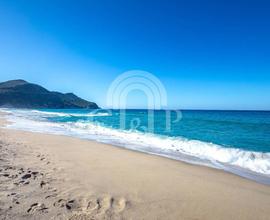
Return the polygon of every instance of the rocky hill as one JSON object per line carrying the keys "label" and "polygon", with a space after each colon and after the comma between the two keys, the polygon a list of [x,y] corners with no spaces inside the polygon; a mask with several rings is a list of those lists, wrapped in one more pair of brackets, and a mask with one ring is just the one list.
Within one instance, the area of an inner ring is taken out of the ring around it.
{"label": "rocky hill", "polygon": [[10,108],[8,107],[19,108],[66,108],[64,109],[71,108],[83,108],[94,109],[99,108],[96,103],[87,101],[83,99],[78,97],[72,93],[67,93],[65,94],[58,92],[49,91],[41,86],[34,84],[28,82],[23,80],[13,80],[1,83],[0,84],[0,107],[5,107]]}

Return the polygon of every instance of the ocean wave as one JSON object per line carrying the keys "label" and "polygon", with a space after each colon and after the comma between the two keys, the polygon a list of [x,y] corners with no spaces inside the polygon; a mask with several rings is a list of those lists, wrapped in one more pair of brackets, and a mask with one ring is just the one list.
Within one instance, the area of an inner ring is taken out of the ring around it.
{"label": "ocean wave", "polygon": [[50,112],[35,110],[31,110],[32,113],[36,113],[42,115],[50,116],[55,117],[55,116],[62,117],[88,117],[105,116],[109,116],[111,115],[107,112],[103,112],[89,113],[71,113],[55,112]]}
{"label": "ocean wave", "polygon": [[21,110],[15,109],[13,110],[1,109],[2,112],[16,114],[14,115],[26,117],[28,116],[35,117],[93,117],[106,116],[110,116],[111,114],[107,112],[98,112],[98,111],[86,113],[73,113],[55,112],[36,110]]}
{"label": "ocean wave", "polygon": [[161,153],[166,151],[175,152],[175,154],[183,154],[195,157],[199,157],[201,159],[210,161],[214,164],[219,163],[224,164],[228,164],[241,167],[256,172],[269,175],[270,173],[270,153],[262,153],[258,152],[246,151],[241,149],[233,148],[228,148],[218,145],[211,143],[195,140],[190,140],[185,138],[177,137],[171,137],[139,132],[135,131],[127,131],[114,129],[101,126],[89,123],[76,122],[69,125],[69,129],[77,129],[83,131],[89,131],[93,134],[98,135],[104,135],[108,138],[116,140],[119,142],[129,143],[127,144],[137,146],[142,146],[146,148],[157,149],[156,153],[157,152]]}
{"label": "ocean wave", "polygon": [[37,121],[24,118],[19,118],[13,115],[9,115],[7,119],[13,123],[7,127],[18,129],[33,131],[37,132],[57,134],[73,136],[90,139],[108,143],[132,149],[155,154],[181,160],[185,160],[189,156],[188,160],[192,160],[192,158],[197,158],[196,162],[215,167],[229,170],[229,167],[239,168],[261,174],[270,175],[270,153],[255,152],[242,150],[237,148],[230,148],[215,144],[196,140],[192,140],[180,137],[171,137],[135,131],[131,131],[115,129],[91,122],[87,122],[83,121],[75,122],[57,123],[45,121]]}

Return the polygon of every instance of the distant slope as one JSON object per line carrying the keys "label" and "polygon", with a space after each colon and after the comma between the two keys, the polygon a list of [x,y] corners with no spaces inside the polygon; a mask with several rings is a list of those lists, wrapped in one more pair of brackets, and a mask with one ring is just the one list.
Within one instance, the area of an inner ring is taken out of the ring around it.
{"label": "distant slope", "polygon": [[72,93],[68,93],[64,94],[59,92],[52,92],[40,86],[35,84],[29,83],[23,80],[12,80],[6,82],[0,83],[0,107],[26,108],[82,108],[95,109],[99,108],[96,103],[87,101],[78,97]]}

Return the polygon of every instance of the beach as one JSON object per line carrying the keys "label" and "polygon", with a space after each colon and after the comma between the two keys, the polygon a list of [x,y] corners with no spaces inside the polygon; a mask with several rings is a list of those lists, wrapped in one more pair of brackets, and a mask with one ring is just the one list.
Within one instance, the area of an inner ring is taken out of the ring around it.
{"label": "beach", "polygon": [[0,1],[0,183],[0,220],[270,220],[270,13],[270,1],[119,1],[37,1]]}
{"label": "beach", "polygon": [[[133,151],[93,141],[64,136],[29,132],[0,128],[1,161],[0,190],[0,219],[7,219],[269,219],[270,187],[223,171],[202,166],[198,166],[156,156]],[[2,118],[1,125],[6,122]]]}

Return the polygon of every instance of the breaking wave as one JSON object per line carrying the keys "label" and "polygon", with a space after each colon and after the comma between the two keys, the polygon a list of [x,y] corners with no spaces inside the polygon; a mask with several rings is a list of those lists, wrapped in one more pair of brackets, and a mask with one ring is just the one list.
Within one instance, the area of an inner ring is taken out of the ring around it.
{"label": "breaking wave", "polygon": [[[69,116],[74,114],[55,112],[41,112],[36,110],[32,110],[25,114],[16,110],[7,116],[8,120],[13,123],[7,125],[9,128],[25,130],[36,132],[55,134],[65,135],[89,139],[111,144],[130,149],[149,153],[197,164],[205,165],[229,171],[246,177],[258,179],[262,176],[268,180],[263,182],[270,182],[270,153],[256,152],[235,148],[230,148],[215,144],[198,140],[194,140],[181,137],[171,137],[163,135],[159,135],[150,133],[145,133],[134,130],[122,130],[109,127],[90,121],[83,120],[72,122],[51,122],[47,120],[36,120],[41,114],[56,115],[62,117]],[[75,115],[99,116],[101,114],[86,113],[88,114],[75,114]],[[30,114],[31,118],[27,116]],[[101,116],[106,116],[107,114]]]}

